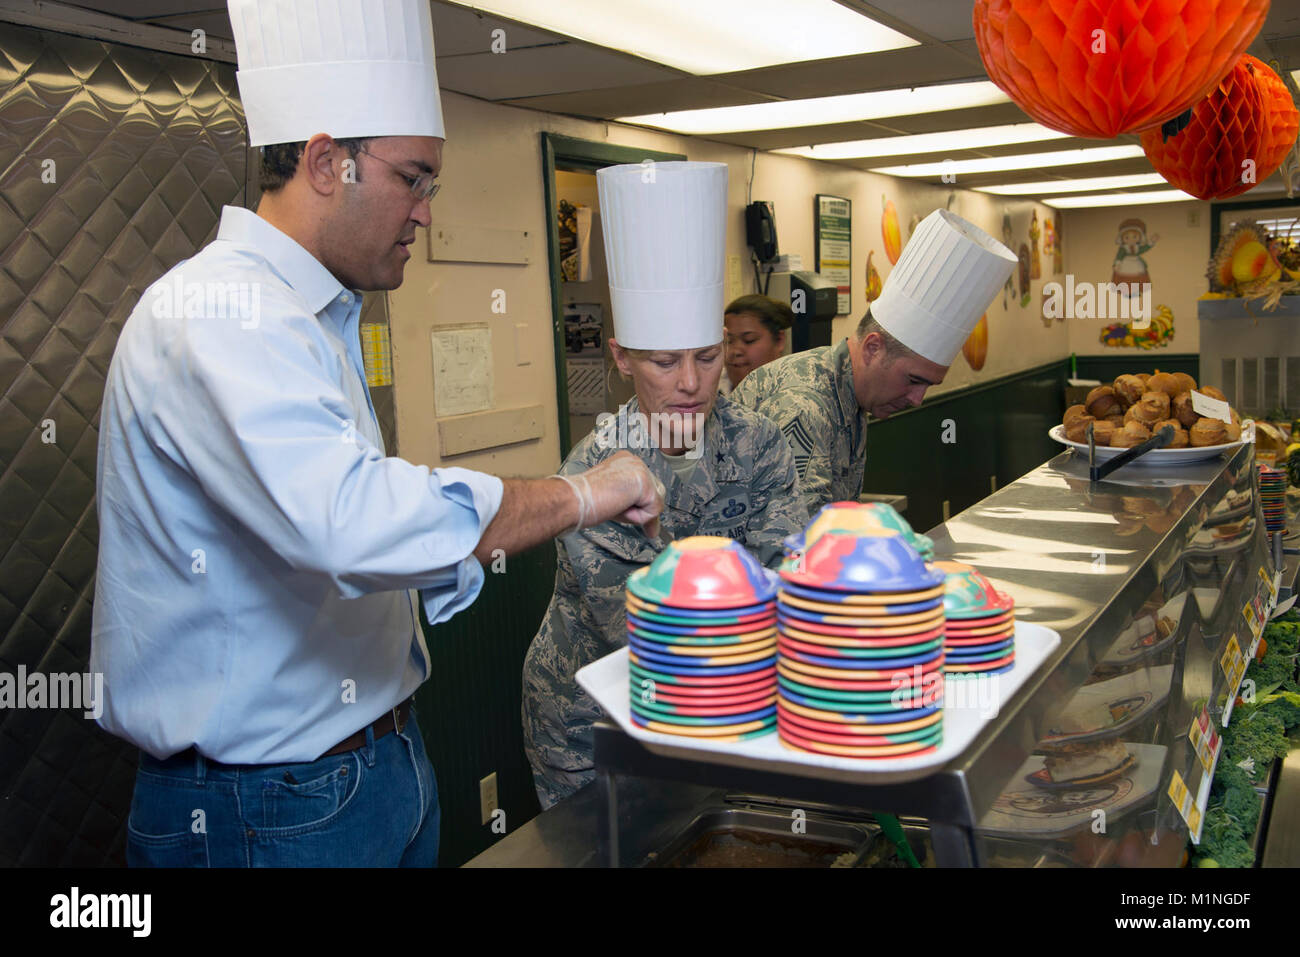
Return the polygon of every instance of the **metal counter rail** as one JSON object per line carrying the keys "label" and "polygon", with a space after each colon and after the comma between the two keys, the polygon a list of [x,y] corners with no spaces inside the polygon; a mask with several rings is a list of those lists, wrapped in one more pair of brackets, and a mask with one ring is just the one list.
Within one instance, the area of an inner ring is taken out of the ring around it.
{"label": "metal counter rail", "polygon": [[990,721],[961,755],[927,777],[905,783],[882,785],[850,783],[655,755],[608,720],[593,728],[601,833],[610,864],[620,864],[618,825],[619,774],[742,790],[928,818],[939,866],[969,866],[979,861],[974,829],[1077,689],[1082,685],[1145,600],[1163,584],[1183,576],[1183,559],[1202,561],[1212,578],[1222,573],[1224,583],[1244,577],[1223,568],[1224,556],[1208,552],[1201,558],[1190,546],[1214,507],[1226,505],[1229,492],[1253,480],[1253,448],[1245,446],[1214,460],[1170,469],[1132,466],[1097,484],[1089,484],[1086,459],[1067,451],[930,532],[937,558],[971,563],[1016,600],[1016,617],[1059,631],[1062,642],[1001,713]]}

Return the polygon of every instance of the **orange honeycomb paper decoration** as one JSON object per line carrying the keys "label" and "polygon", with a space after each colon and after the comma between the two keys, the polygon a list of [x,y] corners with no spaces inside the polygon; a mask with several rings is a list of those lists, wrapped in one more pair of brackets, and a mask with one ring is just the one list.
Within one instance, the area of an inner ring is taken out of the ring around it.
{"label": "orange honeycomb paper decoration", "polygon": [[975,0],[973,14],[975,38],[989,78],[1034,119],[1047,127],[1081,137],[1107,138],[1161,124],[1203,99],[1231,68],[1261,28],[1269,11],[1269,0]]}
{"label": "orange honeycomb paper decoration", "polygon": [[1188,126],[1164,142],[1160,128],[1145,130],[1141,135],[1142,145],[1155,170],[1174,186],[1201,199],[1227,198],[1247,191],[1274,172],[1297,139],[1300,115],[1284,83],[1263,61],[1245,54],[1212,92],[1195,106]]}

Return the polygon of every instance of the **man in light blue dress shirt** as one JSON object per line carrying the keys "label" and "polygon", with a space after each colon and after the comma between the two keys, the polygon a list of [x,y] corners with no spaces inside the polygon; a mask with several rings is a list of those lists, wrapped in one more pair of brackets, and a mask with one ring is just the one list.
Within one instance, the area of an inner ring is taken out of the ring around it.
{"label": "man in light blue dress shirt", "polygon": [[[439,818],[436,784],[408,702],[431,668],[415,603],[435,625],[471,604],[484,582],[481,562],[608,519],[653,524],[663,502],[647,470],[630,454],[575,479],[505,480],[460,468],[431,469],[386,456],[367,388],[359,343],[360,291],[397,288],[418,226],[428,227],[444,139],[436,85],[410,95],[400,84],[433,68],[428,4],[402,0],[406,21],[370,25],[371,49],[340,51],[354,31],[316,22],[313,4],[294,0],[230,0],[252,146],[262,145],[263,196],[257,212],[225,207],[216,240],[147,289],[123,329],[109,372],[101,418],[97,481],[100,540],[90,668],[105,675],[104,727],[142,749],[128,829],[129,863],[171,866],[429,865],[436,862]],[[320,68],[349,75],[359,89],[331,97]],[[391,110],[373,104],[385,95],[399,103]],[[269,44],[297,32],[302,42]]]}

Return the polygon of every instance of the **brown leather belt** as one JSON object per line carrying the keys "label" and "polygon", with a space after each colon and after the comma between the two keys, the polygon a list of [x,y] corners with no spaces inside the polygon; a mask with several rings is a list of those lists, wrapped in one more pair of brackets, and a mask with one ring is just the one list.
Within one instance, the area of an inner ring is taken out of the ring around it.
{"label": "brown leather belt", "polygon": [[[371,726],[374,739],[378,740],[395,729],[400,733],[404,728],[409,718],[412,699],[408,698],[376,720]],[[321,757],[334,756],[358,749],[366,743],[366,729],[364,727],[322,754]]]}

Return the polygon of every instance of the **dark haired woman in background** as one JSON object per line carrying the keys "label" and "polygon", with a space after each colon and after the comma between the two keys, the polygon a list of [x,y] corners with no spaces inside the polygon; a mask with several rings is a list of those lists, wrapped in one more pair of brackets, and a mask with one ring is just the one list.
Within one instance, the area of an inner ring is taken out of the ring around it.
{"label": "dark haired woman in background", "polygon": [[726,331],[726,369],[729,385],[722,390],[728,393],[751,371],[783,355],[786,347],[786,330],[792,326],[794,319],[793,311],[786,304],[762,295],[752,294],[734,299],[723,312]]}

